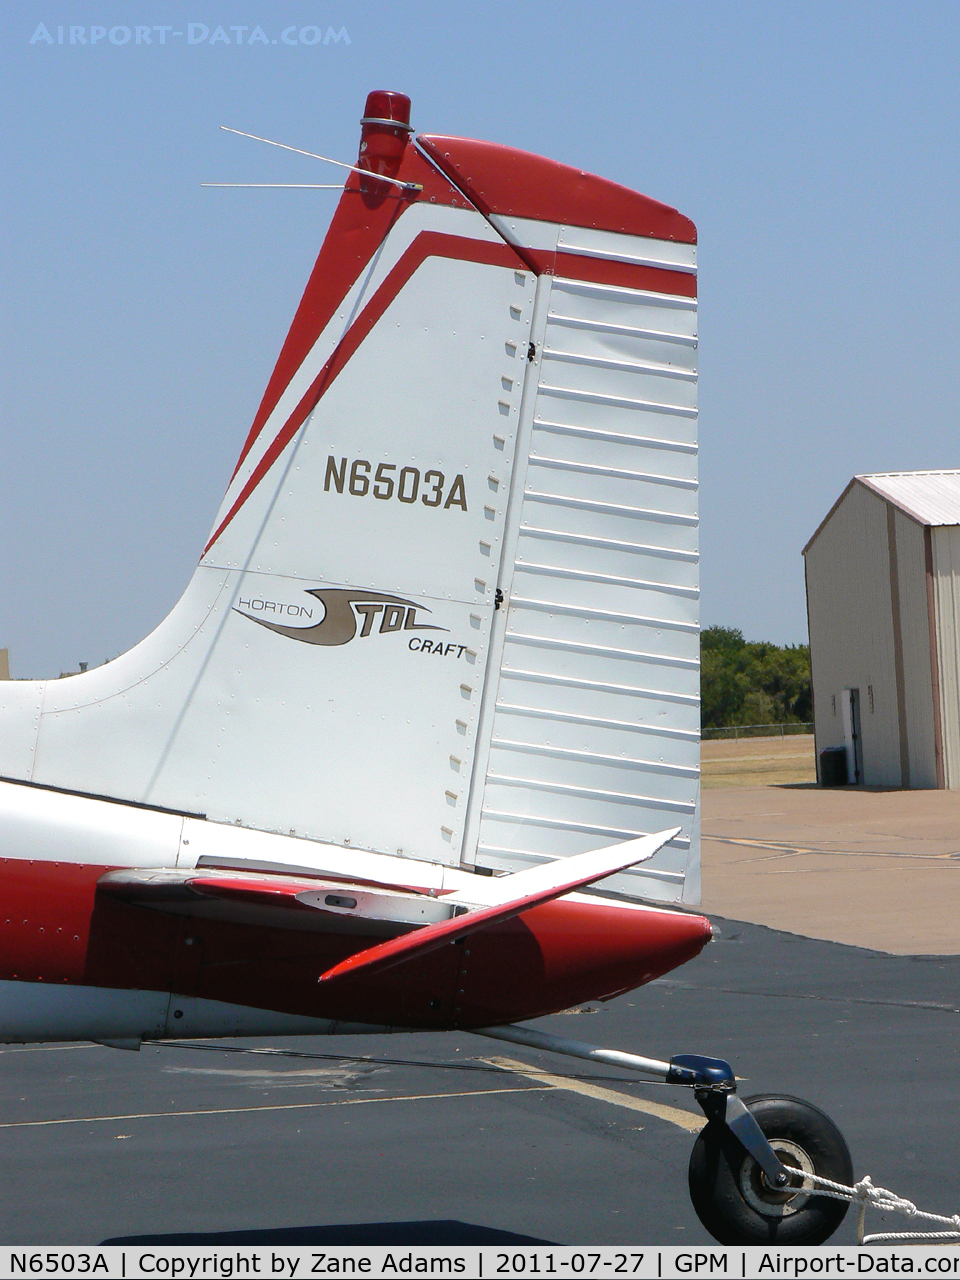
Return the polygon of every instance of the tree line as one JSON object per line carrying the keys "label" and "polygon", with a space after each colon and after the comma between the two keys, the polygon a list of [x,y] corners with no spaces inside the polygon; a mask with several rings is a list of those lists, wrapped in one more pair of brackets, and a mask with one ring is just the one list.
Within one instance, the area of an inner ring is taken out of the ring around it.
{"label": "tree line", "polygon": [[701,724],[704,729],[735,725],[794,723],[812,721],[812,695],[809,645],[778,646],[767,642],[746,642],[740,629],[713,625],[701,632]]}

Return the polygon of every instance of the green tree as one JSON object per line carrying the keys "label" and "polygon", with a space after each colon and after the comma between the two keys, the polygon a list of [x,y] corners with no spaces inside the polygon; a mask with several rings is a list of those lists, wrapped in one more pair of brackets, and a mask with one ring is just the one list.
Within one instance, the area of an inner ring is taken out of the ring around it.
{"label": "green tree", "polygon": [[747,642],[739,629],[715,626],[701,632],[701,720],[703,729],[738,724],[768,724],[809,722],[812,712],[809,647],[805,645],[779,646],[766,642]]}

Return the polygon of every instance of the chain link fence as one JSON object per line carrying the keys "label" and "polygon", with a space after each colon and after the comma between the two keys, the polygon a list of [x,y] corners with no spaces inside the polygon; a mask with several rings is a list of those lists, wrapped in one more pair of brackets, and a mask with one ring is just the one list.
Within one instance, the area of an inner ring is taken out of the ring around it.
{"label": "chain link fence", "polygon": [[701,738],[705,741],[711,740],[780,737],[803,735],[813,735],[814,726],[812,722],[795,722],[791,723],[729,726],[702,729]]}

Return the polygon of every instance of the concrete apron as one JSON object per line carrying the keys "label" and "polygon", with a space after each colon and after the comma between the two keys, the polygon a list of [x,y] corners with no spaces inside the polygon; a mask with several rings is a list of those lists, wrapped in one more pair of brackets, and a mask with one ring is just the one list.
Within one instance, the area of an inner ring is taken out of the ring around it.
{"label": "concrete apron", "polygon": [[702,850],[703,906],[705,913],[764,925],[801,935],[902,955],[960,955],[960,792],[879,790],[859,788],[822,789],[807,785],[716,788],[702,792]]}

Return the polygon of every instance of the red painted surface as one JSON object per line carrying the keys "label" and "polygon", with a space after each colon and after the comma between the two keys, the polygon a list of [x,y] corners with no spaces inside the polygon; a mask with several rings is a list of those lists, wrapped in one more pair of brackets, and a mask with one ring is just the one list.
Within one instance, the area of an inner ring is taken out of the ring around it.
{"label": "red painted surface", "polygon": [[89,940],[89,926],[97,881],[107,867],[3,858],[0,862],[0,979],[18,979],[34,982],[77,983],[82,981]]}
{"label": "red painted surface", "polygon": [[[409,137],[410,99],[405,95],[388,91],[376,91],[368,95],[361,125],[361,137],[358,166],[374,173],[397,179]],[[361,189],[367,194],[376,195],[377,182],[361,180]],[[396,121],[395,125],[386,123]]]}
{"label": "red painted surface", "polygon": [[359,951],[374,947],[383,935],[309,933],[180,916],[136,906],[95,888],[104,867],[6,860],[0,863],[0,897],[6,906],[0,940],[0,978],[159,991],[320,1018],[422,1028],[469,1027],[534,1017],[641,985],[695,956],[709,938],[709,923],[701,917],[677,912],[625,910],[602,902],[582,904],[559,898],[422,955],[414,955],[383,973],[349,975],[335,982],[319,984],[320,975]]}
{"label": "red painted surface", "polygon": [[696,243],[696,229],[693,223],[673,208],[610,181],[558,162],[499,144],[452,137],[418,135],[417,142],[485,215],[513,216],[692,244]]}
{"label": "red painted surface", "polygon": [[377,90],[368,94],[364,110],[362,125],[391,121],[403,126],[409,131],[410,127],[411,99],[406,95],[397,91]]}
{"label": "red painted surface", "polygon": [[[559,899],[532,910],[499,929],[478,933],[463,943],[464,962],[457,989],[463,991],[455,1024],[474,1026],[532,1018],[564,1009],[588,1000],[605,998],[642,985],[695,957],[710,939],[710,924],[704,917],[680,912],[626,910],[601,902],[586,904]],[[536,958],[526,959],[521,948],[512,960],[510,953],[521,931],[527,933],[536,946]]]}
{"label": "red painted surface", "polygon": [[388,233],[413,200],[463,207],[464,200],[448,181],[409,144],[404,131],[399,159],[385,166],[398,181],[423,185],[423,193],[415,195],[404,193],[397,186],[350,175],[261,402],[234,472],[238,470],[297,370]]}
{"label": "red painted surface", "polygon": [[[437,948],[499,924],[577,890],[602,877],[595,864],[586,874],[582,867],[573,875],[568,870],[565,882],[552,884],[535,891],[479,909],[465,911],[447,920],[379,944],[369,950],[357,952],[321,976],[321,982],[328,982],[362,971],[368,974],[377,973],[415,955],[422,956]],[[594,922],[595,909],[592,905],[567,903],[567,910],[563,918],[572,937],[578,937],[585,931],[576,923],[582,918],[590,927]],[[600,925],[611,924],[613,935],[621,932],[617,918],[625,915],[624,910],[606,908],[604,914],[596,918]],[[662,914],[650,917],[657,927],[663,927]],[[603,876],[624,867],[608,866]],[[509,892],[512,883],[509,879],[504,882],[504,889]],[[632,932],[625,937],[633,938]]]}

